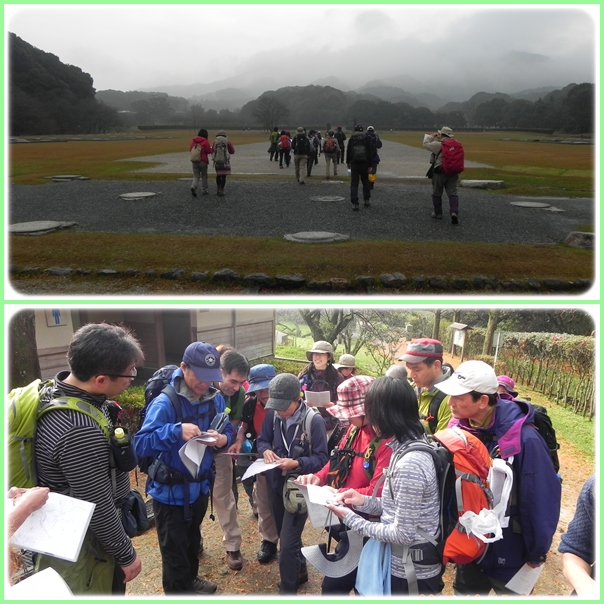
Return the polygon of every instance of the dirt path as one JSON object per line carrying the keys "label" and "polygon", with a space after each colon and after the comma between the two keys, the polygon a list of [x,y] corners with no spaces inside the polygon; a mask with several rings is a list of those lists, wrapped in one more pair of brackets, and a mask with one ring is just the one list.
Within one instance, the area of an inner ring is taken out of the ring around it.
{"label": "dirt path", "polygon": [[[220,585],[217,595],[230,595],[257,594],[278,595],[277,584],[279,580],[278,563],[274,561],[267,565],[260,565],[256,560],[256,554],[260,544],[255,520],[244,490],[239,486],[239,522],[243,537],[242,552],[245,562],[243,570],[238,572],[230,571],[226,563],[225,551],[221,542],[222,536],[219,521],[212,522],[207,515],[203,523],[204,543],[204,553],[201,559],[200,575]],[[584,481],[594,472],[587,457],[563,439],[559,439],[561,443],[560,458],[563,478],[562,507],[560,521],[548,559],[533,595],[568,595],[571,590],[563,578],[561,567],[561,555],[556,551],[561,537],[574,513],[577,498]],[[161,584],[161,563],[155,530],[151,529],[146,534],[134,538],[134,544],[143,562],[143,571],[128,587],[128,595],[141,596],[163,596]],[[309,564],[309,582],[300,588],[299,596],[320,595],[321,575]],[[308,522],[303,535],[305,545],[322,542],[325,538],[321,531],[312,528]],[[453,571],[451,566],[445,574],[445,595],[452,595],[451,582]],[[144,483],[140,483],[138,487],[144,487]]]}

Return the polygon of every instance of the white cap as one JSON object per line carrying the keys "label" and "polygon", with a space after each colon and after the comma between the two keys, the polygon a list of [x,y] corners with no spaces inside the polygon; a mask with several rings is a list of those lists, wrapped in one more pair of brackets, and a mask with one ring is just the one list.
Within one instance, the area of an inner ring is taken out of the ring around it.
{"label": "white cap", "polygon": [[498,382],[497,377],[493,368],[485,362],[476,360],[472,360],[464,362],[460,365],[450,378],[442,382],[438,383],[437,388],[447,395],[458,396],[474,391],[483,394],[492,394],[497,392],[498,386]]}

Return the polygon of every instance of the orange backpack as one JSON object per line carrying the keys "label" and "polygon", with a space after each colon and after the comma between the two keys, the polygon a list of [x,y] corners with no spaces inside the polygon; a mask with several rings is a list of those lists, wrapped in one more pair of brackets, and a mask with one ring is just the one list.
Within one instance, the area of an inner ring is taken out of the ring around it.
{"label": "orange backpack", "polygon": [[[488,451],[483,443],[473,434],[458,428],[448,428],[434,433],[434,439],[444,445],[453,455],[453,461],[456,476],[455,487],[455,492],[459,517],[469,510],[477,514],[483,509],[493,509],[493,499],[492,494],[487,484],[487,478],[492,461]],[[443,563],[451,562],[457,564],[466,564],[482,557],[486,551],[488,545],[472,534],[468,534],[463,526],[458,521],[455,527],[446,540],[443,553]]]}

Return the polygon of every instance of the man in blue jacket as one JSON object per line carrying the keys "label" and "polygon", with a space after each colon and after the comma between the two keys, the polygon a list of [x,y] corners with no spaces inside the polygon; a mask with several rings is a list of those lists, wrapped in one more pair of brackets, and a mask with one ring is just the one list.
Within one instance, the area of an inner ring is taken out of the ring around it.
{"label": "man in blue jacket", "polygon": [[[222,380],[219,355],[214,347],[204,342],[194,342],[186,348],[179,368],[173,374],[171,382],[181,407],[180,418],[167,393],[163,392],[151,401],[147,409],[143,425],[134,438],[137,457],[156,457],[149,470],[148,492],[152,497],[159,545],[162,558],[162,584],[166,594],[208,594],[216,592],[217,585],[198,577],[199,561],[198,556],[201,537],[200,526],[207,508],[213,477],[214,450],[225,450],[235,437],[232,425],[228,420],[222,433],[209,429],[213,418],[225,410],[225,400],[211,382]],[[179,451],[190,439],[200,436],[202,432],[208,432],[215,440],[206,442],[198,472],[194,476],[180,460]]]}
{"label": "man in blue jacket", "polygon": [[524,401],[502,399],[497,396],[498,381],[494,370],[484,362],[472,360],[461,364],[448,380],[439,383],[439,389],[450,396],[449,402],[453,418],[448,426],[456,425],[480,438],[491,453],[507,461],[512,467],[514,484],[510,498],[510,525],[503,529],[503,539],[490,544],[483,559],[466,565],[458,565],[453,585],[456,595],[488,595],[492,588],[498,595],[515,595],[505,584],[525,565],[532,568],[540,567],[545,561],[557,528],[561,502],[561,484],[553,465],[546,443],[533,425],[534,412],[530,404]]}

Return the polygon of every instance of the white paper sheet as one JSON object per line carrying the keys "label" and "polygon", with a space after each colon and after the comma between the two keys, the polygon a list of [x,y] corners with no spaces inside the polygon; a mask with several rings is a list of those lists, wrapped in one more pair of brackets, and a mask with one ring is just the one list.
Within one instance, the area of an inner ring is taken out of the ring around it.
{"label": "white paper sheet", "polygon": [[325,507],[325,506],[333,501],[336,490],[330,487],[313,485],[304,485],[299,483],[295,483],[304,496],[307,506],[309,519],[314,528],[322,528],[339,524],[340,520]]}
{"label": "white paper sheet", "polygon": [[206,443],[216,442],[216,438],[208,433],[201,433],[200,435],[189,440],[180,448],[179,453],[180,459],[193,477],[197,476],[207,446]]}
{"label": "white paper sheet", "polygon": [[328,391],[317,392],[305,391],[305,397],[306,401],[309,406],[318,407],[325,407],[332,406],[330,399],[330,392]]}
{"label": "white paper sheet", "polygon": [[505,586],[516,594],[529,596],[531,593],[543,569],[544,565],[534,568],[533,568],[525,564],[521,568]]}
{"label": "white paper sheet", "polygon": [[259,458],[250,465],[242,477],[241,481],[245,480],[257,474],[265,472],[271,469],[279,466],[282,462],[265,463],[264,459]]}
{"label": "white paper sheet", "polygon": [[31,551],[45,554],[73,562],[77,559],[96,504],[66,496],[58,493],[51,492],[44,506],[30,515],[14,534],[10,541],[11,545]]}
{"label": "white paper sheet", "polygon": [[7,595],[9,600],[16,599],[48,600],[55,599],[63,600],[74,596],[68,585],[58,573],[52,568],[47,568],[34,574],[13,586],[8,591]]}

